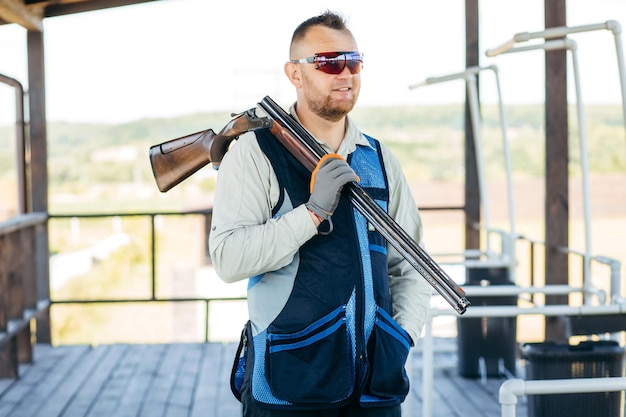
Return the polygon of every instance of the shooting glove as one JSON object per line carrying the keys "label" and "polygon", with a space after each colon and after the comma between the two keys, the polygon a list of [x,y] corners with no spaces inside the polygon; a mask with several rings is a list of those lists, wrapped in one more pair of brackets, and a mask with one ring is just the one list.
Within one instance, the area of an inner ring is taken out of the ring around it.
{"label": "shooting glove", "polygon": [[341,191],[344,185],[352,181],[358,181],[359,179],[357,175],[343,158],[336,154],[326,154],[321,159],[312,173],[310,184],[311,195],[306,205],[306,207],[324,220],[328,219],[334,212],[338,204]]}

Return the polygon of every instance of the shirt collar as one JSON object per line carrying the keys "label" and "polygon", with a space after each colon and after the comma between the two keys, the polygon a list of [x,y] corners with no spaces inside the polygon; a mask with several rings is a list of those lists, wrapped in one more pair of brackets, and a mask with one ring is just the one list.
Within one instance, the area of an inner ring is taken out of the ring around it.
{"label": "shirt collar", "polygon": [[[337,152],[340,155],[345,158],[356,150],[356,146],[366,146],[374,149],[369,142],[358,128],[351,118],[348,115],[347,120],[347,124],[348,124],[344,138]],[[315,138],[324,148],[328,152],[332,152],[332,149],[324,142],[316,138]],[[290,108],[290,114],[299,121],[299,120],[295,111],[295,102]]]}

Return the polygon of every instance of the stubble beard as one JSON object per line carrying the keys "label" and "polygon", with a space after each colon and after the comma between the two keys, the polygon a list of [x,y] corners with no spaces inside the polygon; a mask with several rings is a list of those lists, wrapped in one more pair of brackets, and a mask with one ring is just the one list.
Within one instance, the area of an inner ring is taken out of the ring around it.
{"label": "stubble beard", "polygon": [[318,116],[327,120],[335,122],[340,120],[346,116],[352,109],[354,104],[340,105],[334,102],[332,98],[316,96],[316,97],[309,98],[308,103],[311,110]]}
{"label": "stubble beard", "polygon": [[305,89],[305,96],[308,106],[313,113],[324,119],[335,122],[340,120],[346,116],[353,108],[356,101],[356,96],[350,103],[337,103],[329,96],[325,96],[317,90],[313,88],[311,83],[309,83],[310,89]]}

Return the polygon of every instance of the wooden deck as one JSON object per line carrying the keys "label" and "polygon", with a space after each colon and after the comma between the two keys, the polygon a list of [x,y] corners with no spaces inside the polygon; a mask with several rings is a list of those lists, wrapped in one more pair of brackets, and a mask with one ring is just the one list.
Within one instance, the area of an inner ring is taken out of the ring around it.
{"label": "wooden deck", "polygon": [[[36,345],[34,363],[20,368],[20,378],[16,380],[0,379],[0,417],[95,417],[99,416],[134,417],[235,417],[241,415],[240,406],[230,392],[229,375],[236,347],[234,343],[208,343],[204,344],[122,344],[91,346],[60,346]],[[460,377],[454,365],[456,360],[454,349],[438,349],[436,355],[435,387],[433,417],[447,417],[500,416],[501,412],[498,400],[498,390],[504,379],[490,378],[485,381]],[[422,416],[422,389],[421,354],[418,347],[413,352],[407,369],[412,377],[412,391],[403,407],[403,417]],[[526,417],[525,399],[521,398],[517,408],[517,416]]]}

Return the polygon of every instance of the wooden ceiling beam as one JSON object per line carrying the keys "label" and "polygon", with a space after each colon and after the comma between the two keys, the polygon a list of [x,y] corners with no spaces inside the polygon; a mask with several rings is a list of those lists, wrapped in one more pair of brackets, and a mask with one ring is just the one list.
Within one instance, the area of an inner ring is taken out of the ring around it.
{"label": "wooden ceiling beam", "polygon": [[156,0],[27,0],[28,7],[43,6],[44,12],[42,17],[53,17],[71,14],[86,12],[136,4],[153,1]]}
{"label": "wooden ceiling beam", "polygon": [[0,19],[1,19],[9,23],[15,23],[20,25],[29,30],[41,32],[43,28],[42,20],[43,12],[37,13],[35,9],[26,7],[22,1],[18,0],[0,0]]}

